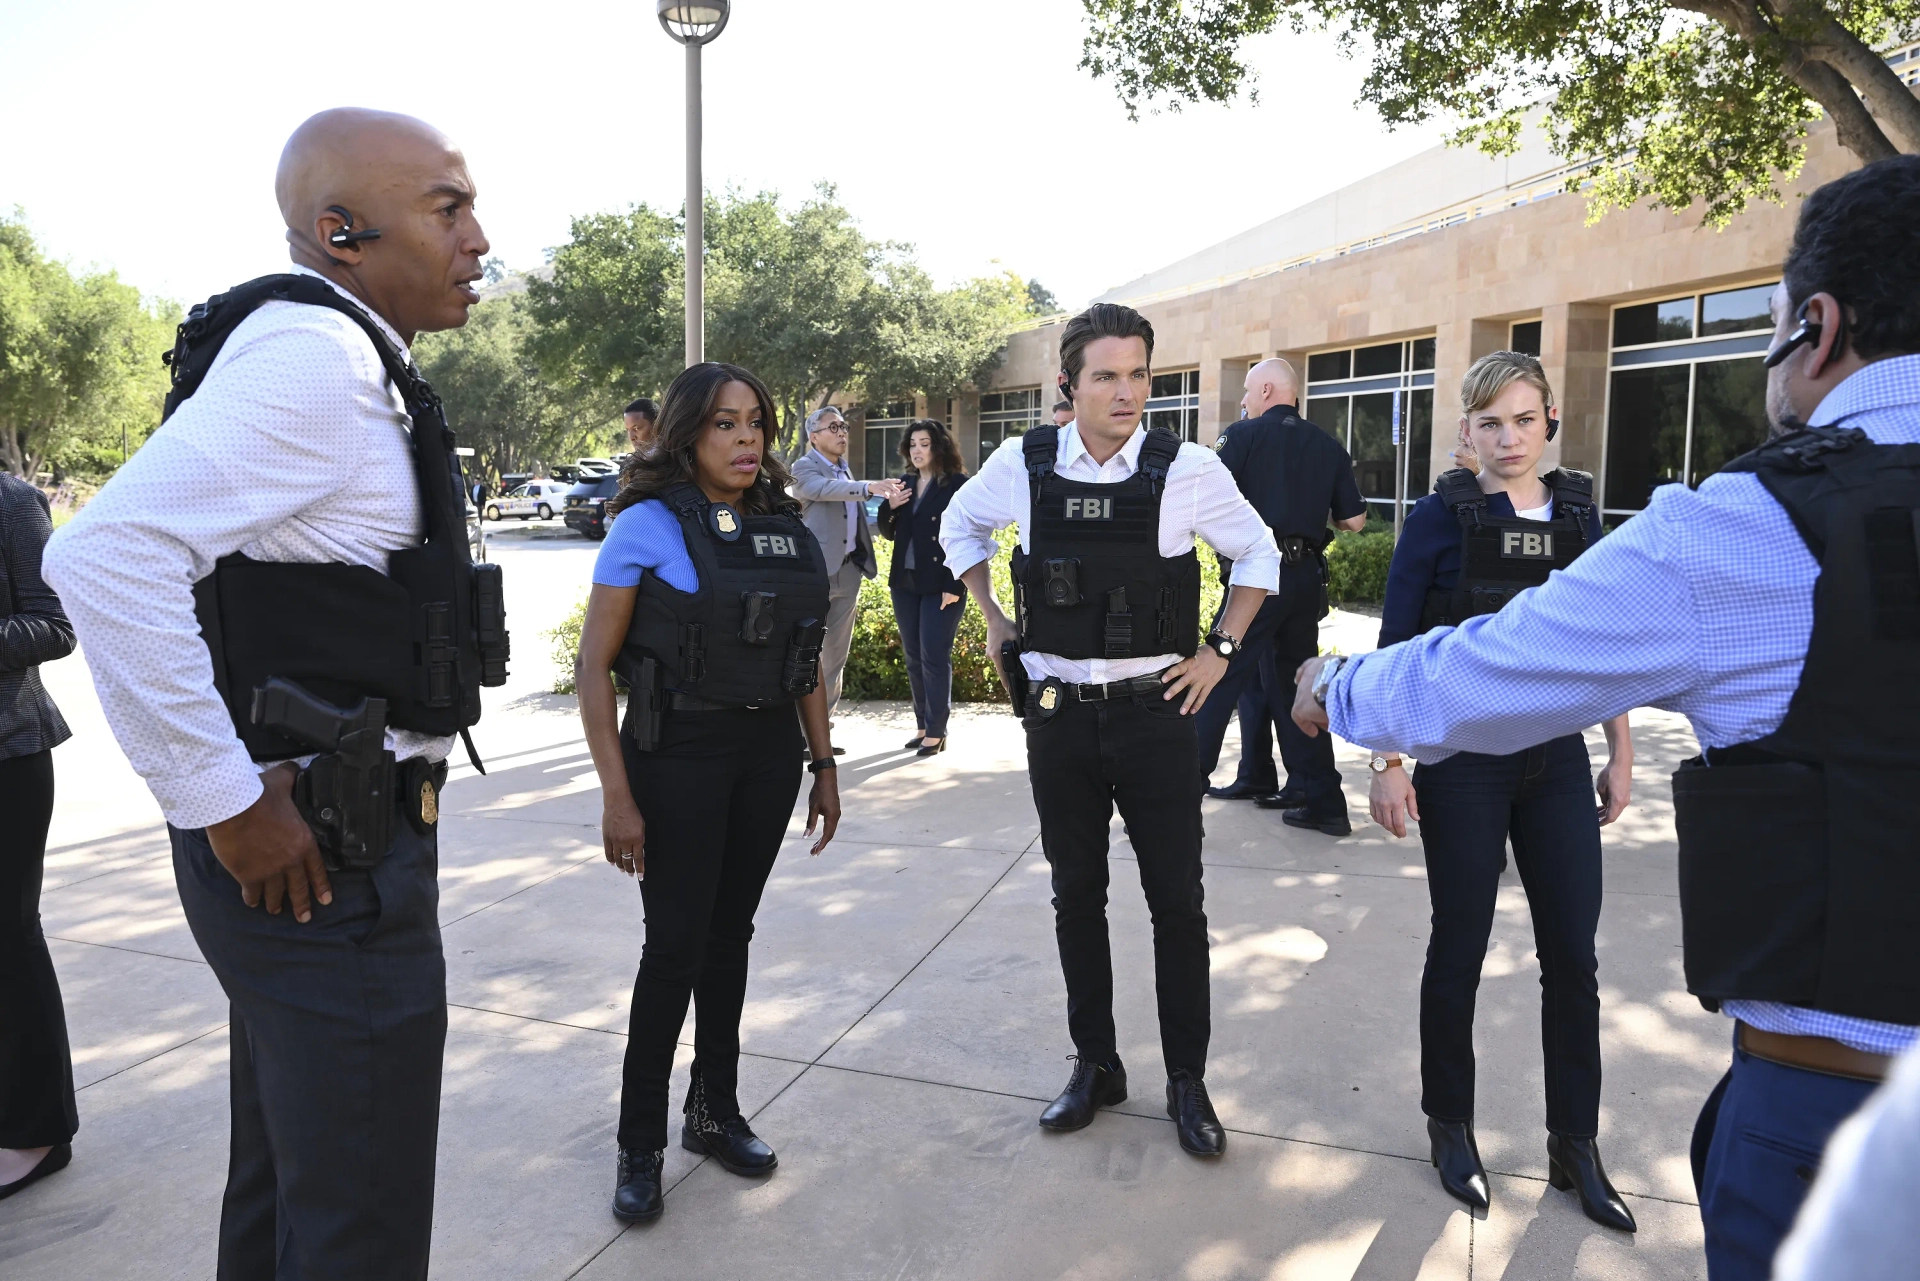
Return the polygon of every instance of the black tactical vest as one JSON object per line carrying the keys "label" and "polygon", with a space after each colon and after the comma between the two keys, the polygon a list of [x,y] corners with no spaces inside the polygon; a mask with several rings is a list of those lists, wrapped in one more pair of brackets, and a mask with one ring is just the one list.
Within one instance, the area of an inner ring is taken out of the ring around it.
{"label": "black tactical vest", "polygon": [[1858,429],[1812,428],[1775,440],[1724,468],[1752,472],[1788,513],[1821,570],[1814,589],[1812,633],[1799,683],[1779,729],[1755,742],[1687,761],[1673,776],[1686,985],[1710,1009],[1733,999],[1777,1001],[1896,1024],[1920,1024],[1920,782],[1920,482],[1920,445],[1875,445]]}
{"label": "black tactical vest", "polygon": [[258,562],[236,553],[222,558],[194,588],[196,617],[212,658],[215,683],[242,742],[256,761],[305,755],[312,748],[252,723],[252,692],[276,676],[295,682],[319,698],[348,707],[369,696],[387,699],[389,726],[443,737],[463,731],[481,719],[480,687],[504,685],[509,652],[499,566],[471,562],[465,518],[464,488],[440,400],[403,354],[364,311],[319,278],[288,274],[258,278],[194,306],[178,330],[175,348],[164,357],[173,374],[162,421],[197,391],[227,337],[259,305],[278,300],[331,308],[353,319],[369,337],[412,418],[411,444],[424,524],[424,545],[391,552],[387,571],[342,563]]}
{"label": "black tactical vest", "polygon": [[1195,551],[1169,559],[1159,553],[1160,508],[1167,475],[1181,442],[1168,431],[1149,430],[1141,446],[1136,471],[1124,481],[1108,484],[1068,480],[1056,474],[1057,430],[1043,427],[1025,434],[1022,445],[1030,484],[1031,553],[1016,550],[1012,563],[1018,624],[1024,649],[1076,659],[1115,659],[1173,654],[1192,657],[1199,645],[1200,570]]}
{"label": "black tactical vest", "polygon": [[829,578],[820,547],[794,507],[772,515],[743,515],[726,504],[712,504],[696,486],[682,483],[660,496],[677,518],[699,582],[695,592],[681,592],[652,573],[643,574],[620,664],[621,674],[634,683],[639,659],[652,656],[665,669],[668,688],[730,707],[762,707],[794,700],[783,682],[783,669],[798,633],[825,620],[829,604]]}
{"label": "black tactical vest", "polygon": [[1495,613],[1526,588],[1543,584],[1553,570],[1568,567],[1586,549],[1590,514],[1594,506],[1592,475],[1565,467],[1541,477],[1553,495],[1553,518],[1547,521],[1491,515],[1487,498],[1472,472],[1460,467],[1440,474],[1434,489],[1459,520],[1463,531],[1462,560],[1458,583],[1451,589],[1429,589],[1423,611],[1420,631],[1439,626],[1455,626],[1476,615]]}

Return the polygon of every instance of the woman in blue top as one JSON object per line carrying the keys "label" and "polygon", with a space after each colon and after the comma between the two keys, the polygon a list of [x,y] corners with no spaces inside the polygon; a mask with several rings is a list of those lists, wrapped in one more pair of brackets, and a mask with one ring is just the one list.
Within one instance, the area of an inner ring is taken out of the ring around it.
{"label": "woman in blue top", "polygon": [[[1612,756],[1595,783],[1582,736],[1570,735],[1504,757],[1467,752],[1417,766],[1410,780],[1399,758],[1374,755],[1370,802],[1374,821],[1401,838],[1410,818],[1420,822],[1432,907],[1432,928],[1421,990],[1422,1109],[1427,1115],[1433,1162],[1447,1191],[1472,1206],[1487,1207],[1487,1182],[1472,1130],[1475,1063],[1472,1038],[1475,999],[1509,838],[1528,899],[1540,962],[1550,1181],[1555,1188],[1576,1190],[1586,1215],[1607,1226],[1632,1232],[1634,1219],[1607,1179],[1596,1148],[1601,1069],[1595,942],[1602,892],[1600,827],[1617,819],[1630,797],[1632,744],[1624,714],[1604,726]],[[1602,535],[1589,476],[1572,471],[1537,472],[1556,425],[1549,384],[1535,357],[1499,351],[1474,363],[1462,383],[1461,441],[1480,463],[1477,477],[1464,469],[1449,472],[1409,512],[1391,562],[1379,642],[1382,647],[1499,607],[1571,560]]]}
{"label": "woman in blue top", "polygon": [[948,570],[938,538],[942,511],[967,477],[958,448],[943,424],[930,418],[910,425],[899,449],[909,468],[901,477],[904,487],[879,511],[878,531],[896,544],[889,574],[889,588],[904,651],[918,730],[905,746],[926,757],[945,750],[951,702],[952,652],[965,604],[965,590]]}
{"label": "woman in blue top", "polygon": [[[755,911],[787,830],[801,782],[803,726],[815,776],[805,833],[821,828],[814,855],[832,839],[840,812],[818,657],[828,599],[824,560],[785,489],[791,477],[765,444],[775,416],[771,395],[753,374],[711,361],[686,369],[670,386],[661,405],[653,448],[630,459],[609,510],[618,513],[598,554],[575,675],[585,733],[602,789],[605,857],[641,882],[647,933],[632,1001],[623,1083],[614,1215],[631,1223],[660,1215],[670,1070],[690,998],[697,1008],[695,1056],[681,1143],[739,1175],[767,1174],[777,1159],[742,1117],[736,1096],[739,1032]],[[611,671],[617,668],[630,686],[626,722],[619,725]]]}

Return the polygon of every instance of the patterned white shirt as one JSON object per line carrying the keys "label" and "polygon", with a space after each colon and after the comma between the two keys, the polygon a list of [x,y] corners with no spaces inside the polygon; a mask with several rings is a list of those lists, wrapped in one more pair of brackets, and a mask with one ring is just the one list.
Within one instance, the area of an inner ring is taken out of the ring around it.
{"label": "patterned white shirt", "polygon": [[[1184,442],[1169,468],[1161,501],[1158,550],[1165,558],[1185,555],[1200,538],[1233,562],[1229,583],[1277,591],[1281,559],[1272,534],[1213,450]],[[1023,550],[1031,552],[1030,513],[1031,491],[1022,448],[1011,443],[992,452],[979,472],[958,489],[942,517],[940,538],[948,567],[956,577],[997,553],[996,531],[1017,524]],[[1022,664],[1035,681],[1051,676],[1073,683],[1105,683],[1151,674],[1180,661],[1173,654],[1122,659],[1071,659],[1045,653],[1024,653]],[[1141,428],[1104,464],[1096,463],[1082,442],[1075,423],[1060,428],[1055,474],[1077,481],[1110,484],[1126,480],[1136,472],[1145,429]]]}
{"label": "patterned white shirt", "polygon": [[[369,338],[352,319],[328,308],[270,300],[234,329],[200,387],[74,519],[53,535],[44,557],[45,578],[56,588],[79,636],[110,726],[135,769],[145,778],[168,821],[181,828],[201,828],[246,810],[260,795],[259,769],[240,742],[214,684],[211,659],[196,622],[191,587],[232,551],[263,561],[342,562],[386,569],[389,552],[419,544],[423,523],[412,458],[409,417]],[[389,745],[399,755],[444,758],[452,740],[389,730]],[[400,337],[375,314],[374,319],[398,345]]]}

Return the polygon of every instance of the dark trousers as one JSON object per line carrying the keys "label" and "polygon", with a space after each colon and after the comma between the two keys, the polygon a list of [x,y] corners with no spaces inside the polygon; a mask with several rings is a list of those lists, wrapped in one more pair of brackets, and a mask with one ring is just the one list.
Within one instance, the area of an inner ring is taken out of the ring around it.
{"label": "dark trousers", "polygon": [[1344,808],[1331,735],[1323,733],[1309,739],[1291,720],[1294,672],[1303,661],[1318,654],[1318,622],[1324,614],[1318,564],[1311,560],[1282,568],[1279,590],[1264,601],[1228,670],[1196,715],[1198,738],[1198,765],[1203,789],[1217,765],[1227,724],[1244,689],[1262,673],[1287,774],[1286,786],[1302,795],[1302,803],[1316,809]]}
{"label": "dark trousers", "polygon": [[231,1122],[229,1171],[220,1226],[218,1281],[326,1281],[346,1277],[420,1281],[428,1272],[442,1063],[447,1024],[444,958],[437,916],[437,834],[419,835],[402,819],[388,856],[373,869],[329,872],[334,902],[315,906],[309,923],[244,905],[238,884],[216,859],[203,831],[171,829],[176,880],[191,931],[231,1002]]}
{"label": "dark trousers", "polygon": [[78,1126],[69,1046],[60,991],[42,928],[39,911],[46,843],[54,801],[54,769],[51,750],[0,760],[0,1148],[52,1147],[71,1140]]}
{"label": "dark trousers", "polygon": [[692,712],[668,712],[659,749],[640,753],[623,734],[624,756],[632,793],[646,824],[643,895],[646,935],[633,994],[618,1134],[621,1147],[653,1151],[666,1147],[670,1072],[690,998],[696,1007],[695,1070],[706,1089],[711,1114],[718,1120],[737,1114],[739,1036],[754,918],[800,789],[802,738],[792,708]]}
{"label": "dark trousers", "polygon": [[1026,717],[1029,776],[1040,819],[1044,852],[1051,866],[1057,941],[1067,991],[1069,1031],[1080,1058],[1104,1064],[1117,1056],[1107,912],[1109,822],[1116,803],[1128,828],[1153,925],[1157,1003],[1163,1056],[1169,1073],[1204,1074],[1210,1030],[1207,920],[1204,911],[1194,718],[1179,716],[1177,703],[1148,694],[1096,702],[1064,701],[1054,715]]}
{"label": "dark trousers", "polygon": [[1431,933],[1421,991],[1422,1109],[1427,1115],[1447,1122],[1473,1119],[1475,1068],[1472,1034],[1478,983],[1490,935],[1506,841],[1511,838],[1515,863],[1526,891],[1541,971],[1541,1031],[1545,1072],[1547,1129],[1568,1137],[1594,1137],[1597,1131],[1601,1076],[1595,935],[1601,907],[1602,878],[1599,827],[1588,754],[1580,735],[1569,735],[1518,753],[1496,756],[1464,752],[1436,764],[1420,763],[1414,773],[1432,909]]}
{"label": "dark trousers", "polygon": [[893,588],[891,592],[907,668],[916,723],[926,729],[928,737],[945,738],[951,706],[952,658],[955,639],[965,606],[964,597],[943,608],[942,593],[916,593]]}
{"label": "dark trousers", "polygon": [[1875,1089],[1872,1083],[1779,1065],[1740,1051],[1737,1041],[1730,1070],[1711,1093],[1697,1123],[1693,1139],[1693,1163],[1703,1225],[1709,1277],[1714,1281],[1768,1281],[1775,1253],[1792,1226],[1833,1132]]}
{"label": "dark trousers", "polygon": [[[1269,701],[1268,690],[1276,686],[1272,647],[1256,663],[1254,674],[1246,683],[1237,701],[1235,709],[1240,725],[1241,755],[1234,782],[1257,790],[1275,792],[1281,789],[1274,752],[1274,709]],[[1281,711],[1285,715],[1290,705],[1290,698]]]}

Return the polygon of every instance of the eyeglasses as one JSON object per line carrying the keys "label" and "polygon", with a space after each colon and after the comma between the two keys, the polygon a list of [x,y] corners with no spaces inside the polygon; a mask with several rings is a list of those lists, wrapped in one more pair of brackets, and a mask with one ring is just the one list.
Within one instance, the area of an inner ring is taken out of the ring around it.
{"label": "eyeglasses", "polygon": [[828,432],[845,435],[850,431],[848,425],[842,420],[835,421],[819,425],[814,428],[814,432]]}

